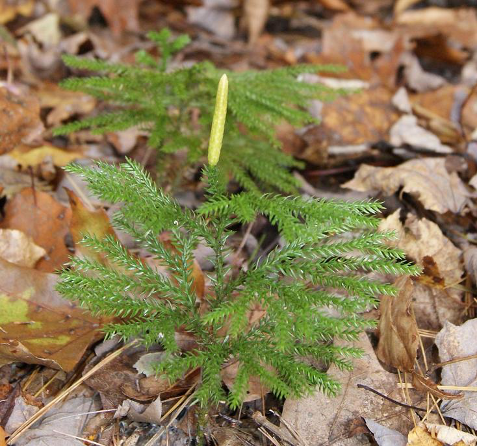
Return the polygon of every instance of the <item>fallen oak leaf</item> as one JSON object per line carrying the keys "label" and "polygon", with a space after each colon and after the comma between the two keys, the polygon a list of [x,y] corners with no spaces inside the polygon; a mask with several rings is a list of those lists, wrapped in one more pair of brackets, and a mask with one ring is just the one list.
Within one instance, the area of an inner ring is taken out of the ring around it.
{"label": "fallen oak leaf", "polygon": [[66,371],[72,371],[91,343],[102,336],[99,329],[102,322],[76,306],[73,302],[64,299],[54,290],[59,276],[15,265],[0,258],[0,364],[7,364],[13,362],[25,362],[31,364],[38,364]]}
{"label": "fallen oak leaf", "polygon": [[430,379],[421,375],[420,375],[413,371],[411,372],[412,378],[412,384],[415,389],[430,393],[436,397],[445,400],[447,399],[450,400],[462,399],[464,395],[462,394],[454,394],[448,393],[438,388],[437,384]]}
{"label": "fallen oak leaf", "polygon": [[423,158],[407,161],[396,167],[383,168],[362,164],[353,179],[342,185],[342,187],[360,191],[369,191],[373,193],[381,192],[388,196],[392,195],[400,189],[416,197],[427,209],[441,213],[449,211],[456,213],[461,212],[472,196],[456,172],[449,173],[446,168],[444,158]]}
{"label": "fallen oak leaf", "polygon": [[[399,248],[406,252],[408,257],[416,263],[424,267],[425,272],[430,276],[419,277],[415,282],[414,303],[415,316],[420,327],[438,331],[446,320],[457,322],[461,319],[463,308],[460,304],[462,292],[449,286],[460,282],[463,272],[463,267],[461,257],[461,252],[442,232],[438,225],[424,218],[420,219],[410,213],[403,224],[400,220],[400,209],[380,222],[379,231],[395,231],[397,238],[388,244]],[[441,279],[443,279],[445,284],[443,289]]]}
{"label": "fallen oak leaf", "polygon": [[398,295],[394,297],[390,296],[383,296],[381,300],[380,309],[381,314],[378,327],[379,335],[379,341],[376,353],[378,358],[383,362],[404,372],[408,372],[413,370],[417,351],[419,343],[418,327],[411,307],[414,288],[413,282],[407,275],[399,278],[395,281],[394,285],[399,291]]}

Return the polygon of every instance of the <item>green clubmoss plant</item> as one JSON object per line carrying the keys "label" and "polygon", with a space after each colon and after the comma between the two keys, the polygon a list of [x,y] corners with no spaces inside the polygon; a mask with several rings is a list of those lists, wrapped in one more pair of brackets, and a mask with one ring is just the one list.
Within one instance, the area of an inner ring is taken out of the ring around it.
{"label": "green clubmoss plant", "polygon": [[[84,177],[95,196],[112,203],[123,203],[112,220],[115,227],[132,235],[137,242],[168,268],[170,275],[164,275],[127,251],[115,238],[108,236],[102,239],[87,234],[81,243],[89,249],[102,254],[109,260],[106,265],[89,258],[73,258],[70,267],[62,272],[58,289],[66,297],[78,300],[93,313],[123,318],[105,327],[108,336],[118,335],[125,339],[140,337],[146,346],[161,344],[167,354],[157,368],[158,372],[167,374],[172,382],[194,369],[200,369],[200,381],[195,392],[195,400],[205,409],[224,401],[232,408],[239,407],[247,391],[250,377],[258,377],[263,385],[279,397],[299,397],[318,389],[332,395],[339,391],[339,384],[330,376],[311,365],[310,358],[345,369],[351,369],[350,359],[361,355],[358,348],[332,345],[335,338],[353,341],[364,329],[374,326],[373,322],[361,316],[361,312],[376,305],[378,294],[393,295],[397,292],[392,285],[368,278],[365,273],[371,271],[390,274],[417,274],[419,269],[406,261],[403,252],[383,243],[394,235],[377,231],[379,219],[373,216],[383,207],[376,201],[350,202],[242,192],[236,195],[228,195],[216,164],[225,154],[221,149],[227,99],[227,77],[223,76],[219,84],[209,149],[209,165],[204,168],[203,177],[207,185],[207,201],[196,211],[182,208],[176,201],[160,190],[138,163],[128,160],[118,167],[101,162],[93,169],[71,164],[66,170]],[[230,252],[228,240],[237,224],[252,223],[258,214],[264,214],[278,229],[285,242],[262,257],[251,261],[247,269],[234,268],[225,261]],[[193,251],[200,241],[212,248],[214,269],[204,296],[197,295],[194,282]],[[239,366],[232,389],[226,391],[221,378],[222,368],[235,361]],[[191,351],[181,351],[174,334],[179,331],[194,337],[196,345]],[[174,249],[162,242],[158,236],[167,230]],[[250,318],[253,308],[259,317]]]}
{"label": "green clubmoss plant", "polygon": [[[205,156],[213,110],[213,101],[220,76],[223,72],[207,61],[174,69],[170,63],[172,55],[181,49],[190,41],[184,34],[173,40],[169,29],[164,29],[160,32],[150,32],[148,36],[158,47],[161,57],[158,61],[145,51],[137,52],[135,65],[115,64],[99,60],[64,55],[63,60],[71,68],[101,73],[90,77],[72,77],[62,82],[63,88],[88,93],[111,105],[110,110],[102,114],[67,124],[55,130],[55,134],[65,134],[87,128],[98,134],[138,126],[149,132],[148,146],[158,149],[163,170],[168,165],[167,155],[182,149],[187,149],[186,165],[196,163]],[[305,109],[312,98],[328,100],[346,92],[328,88],[320,84],[311,84],[297,81],[297,74],[338,71],[341,67],[331,66],[299,65],[263,71],[227,72],[229,83],[228,121],[225,131],[224,153],[218,165],[223,175],[232,175],[241,186],[248,190],[295,192],[298,185],[297,181],[290,172],[291,168],[302,166],[294,158],[282,152],[280,143],[276,137],[276,125],[284,121],[299,127],[315,121]]]}

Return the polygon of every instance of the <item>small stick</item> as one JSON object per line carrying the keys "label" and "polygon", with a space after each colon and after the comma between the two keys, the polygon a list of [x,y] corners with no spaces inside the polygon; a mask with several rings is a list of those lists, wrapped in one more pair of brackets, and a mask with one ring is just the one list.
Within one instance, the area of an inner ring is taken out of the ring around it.
{"label": "small stick", "polygon": [[302,445],[307,446],[308,446],[306,441],[305,440],[295,428],[288,422],[278,413],[271,409],[268,411],[279,418],[279,419],[289,431]]}
{"label": "small stick", "polygon": [[258,429],[270,442],[276,446],[280,446],[280,445],[277,440],[268,433],[263,427],[259,427]]}
{"label": "small stick", "polygon": [[6,444],[12,445],[25,431],[55,405],[61,401],[99,370],[123,353],[123,352],[139,342],[138,340],[134,340],[112,353],[101,361],[77,381],[37,412],[20,426],[12,435],[8,440]]}
{"label": "small stick", "polygon": [[288,443],[293,446],[298,446],[297,442],[293,439],[291,435],[272,423],[264,416],[258,411],[253,413],[252,418],[257,424],[267,429],[275,435]]}
{"label": "small stick", "polygon": [[[427,412],[427,409],[422,408],[404,403],[401,402],[391,398],[368,386],[361,384],[357,384],[357,388],[362,388],[371,392],[399,406],[409,409],[422,412]],[[431,412],[437,414],[436,410]]]}
{"label": "small stick", "polygon": [[[460,391],[477,392],[477,387],[467,386],[463,386],[443,385],[437,385],[438,390],[456,390]],[[397,386],[402,389],[413,389],[415,388],[412,383],[398,383]]]}
{"label": "small stick", "polygon": [[443,366],[468,360],[475,359],[477,358],[477,354],[473,354],[475,355],[471,355],[446,361],[440,363],[432,364],[432,369],[430,370],[434,370]]}

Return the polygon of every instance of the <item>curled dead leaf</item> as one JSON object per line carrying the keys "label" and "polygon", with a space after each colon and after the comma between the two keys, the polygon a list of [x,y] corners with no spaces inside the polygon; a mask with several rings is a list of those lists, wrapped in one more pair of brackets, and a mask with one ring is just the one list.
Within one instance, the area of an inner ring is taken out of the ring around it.
{"label": "curled dead leaf", "polygon": [[399,291],[398,295],[394,297],[390,296],[383,296],[381,301],[380,310],[381,314],[378,327],[380,339],[376,353],[379,359],[383,362],[402,371],[407,372],[413,370],[419,341],[418,329],[412,309],[412,300],[414,288],[412,280],[409,277],[405,276],[397,279],[394,284]]}
{"label": "curled dead leaf", "polygon": [[453,394],[445,392],[441,390],[437,387],[437,384],[430,379],[421,375],[417,374],[416,372],[412,372],[412,383],[415,389],[430,393],[436,397],[445,400],[454,400],[463,398],[463,394]]}
{"label": "curled dead leaf", "polygon": [[392,195],[401,188],[405,192],[417,197],[422,204],[428,209],[441,213],[449,211],[456,213],[461,212],[472,196],[456,172],[449,173],[446,168],[444,158],[423,158],[407,161],[396,167],[383,168],[362,164],[352,180],[346,183],[342,187],[348,188],[359,191],[369,191],[373,193],[381,192],[388,196]]}
{"label": "curled dead leaf", "polygon": [[70,229],[75,247],[78,253],[96,260],[104,264],[106,260],[104,255],[91,250],[83,246],[79,243],[86,234],[94,236],[101,240],[107,235],[116,236],[108,217],[104,209],[93,210],[89,209],[75,193],[69,189],[65,189],[69,199],[72,213]]}

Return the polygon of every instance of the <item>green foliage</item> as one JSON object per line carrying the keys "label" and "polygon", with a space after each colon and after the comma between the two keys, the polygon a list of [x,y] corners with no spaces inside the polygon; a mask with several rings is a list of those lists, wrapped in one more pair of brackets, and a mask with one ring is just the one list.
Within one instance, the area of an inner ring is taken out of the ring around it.
{"label": "green foliage", "polygon": [[189,164],[197,162],[206,152],[215,94],[218,81],[222,73],[227,72],[229,79],[229,97],[225,144],[219,167],[226,174],[231,174],[241,186],[249,190],[277,190],[289,193],[296,192],[297,182],[289,171],[302,164],[280,151],[280,144],[275,135],[275,125],[284,120],[298,127],[314,121],[305,109],[311,99],[317,98],[323,100],[331,99],[345,92],[333,90],[319,84],[312,84],[296,81],[299,73],[316,73],[320,71],[339,71],[340,67],[301,65],[271,70],[236,73],[218,69],[208,62],[172,69],[170,65],[170,57],[185,46],[190,40],[186,35],[173,39],[169,30],[165,29],[158,33],[152,32],[147,36],[158,45],[161,56],[159,61],[144,51],[137,52],[135,66],[117,64],[65,55],[62,60],[72,68],[102,73],[96,76],[70,78],[61,83],[64,88],[87,93],[111,104],[112,108],[106,113],[67,124],[55,130],[55,134],[65,134],[89,127],[94,134],[122,130],[138,125],[149,132],[149,145],[158,149],[165,155],[187,148]]}
{"label": "green foliage", "polygon": [[[340,388],[332,377],[310,365],[309,358],[350,370],[350,359],[361,354],[357,348],[333,346],[333,339],[354,340],[365,329],[373,326],[373,322],[362,317],[359,313],[376,305],[378,294],[394,295],[397,291],[391,285],[367,278],[364,272],[373,271],[400,274],[418,274],[418,268],[405,260],[404,252],[384,245],[394,234],[377,232],[378,219],[374,215],[382,208],[378,202],[364,201],[355,203],[265,195],[249,192],[228,196],[217,167],[204,168],[204,178],[207,184],[207,201],[196,211],[185,209],[159,189],[137,163],[129,160],[117,167],[100,162],[94,170],[72,164],[67,170],[83,177],[93,192],[102,200],[123,204],[112,220],[115,227],[131,234],[140,246],[148,251],[169,270],[170,276],[161,274],[130,253],[112,236],[101,239],[86,235],[82,243],[92,250],[106,254],[107,266],[87,258],[74,258],[69,269],[62,271],[58,290],[66,297],[78,300],[93,313],[123,317],[121,321],[105,327],[108,336],[119,335],[125,339],[135,336],[142,338],[146,346],[161,342],[167,357],[158,367],[158,372],[166,373],[173,382],[193,368],[201,368],[201,380],[195,396],[203,408],[224,400],[234,409],[242,403],[251,376],[258,376],[263,385],[280,397],[305,395],[317,388],[333,396]],[[252,222],[261,213],[276,225],[285,242],[258,259],[252,259],[248,269],[233,268],[226,261],[233,224]],[[204,298],[196,294],[192,267],[195,247],[201,242],[212,248],[214,269]],[[221,378],[221,368],[232,361],[238,361],[239,367],[232,391],[226,393]],[[188,332],[195,337],[198,346],[191,351],[181,351],[174,338],[177,330]],[[250,309],[261,309],[264,315],[252,324],[249,317]],[[168,230],[174,250],[164,244],[158,235]]]}

